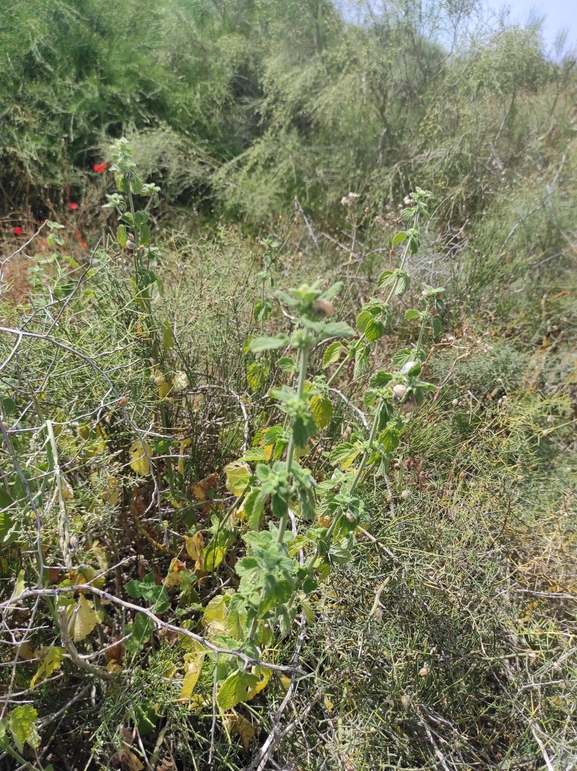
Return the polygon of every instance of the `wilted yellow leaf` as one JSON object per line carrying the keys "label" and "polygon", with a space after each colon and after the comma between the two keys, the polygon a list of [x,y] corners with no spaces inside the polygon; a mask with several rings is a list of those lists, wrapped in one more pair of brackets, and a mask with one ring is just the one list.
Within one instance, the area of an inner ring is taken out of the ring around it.
{"label": "wilted yellow leaf", "polygon": [[192,485],[192,493],[198,501],[209,501],[209,491],[216,489],[218,481],[218,476],[215,472],[203,479],[197,482]]}
{"label": "wilted yellow leaf", "polygon": [[151,447],[147,441],[135,440],[131,445],[129,449],[130,459],[130,465],[133,471],[140,476],[147,476],[150,472],[150,458],[152,454]]}
{"label": "wilted yellow leaf", "polygon": [[315,395],[311,398],[310,405],[310,410],[318,427],[322,429],[327,427],[331,421],[333,413],[333,409],[331,401],[327,397]]}
{"label": "wilted yellow leaf", "polygon": [[181,371],[177,371],[174,375],[172,381],[172,387],[175,393],[179,393],[183,391],[189,387],[189,383],[188,378],[185,372]]}
{"label": "wilted yellow leaf", "polygon": [[256,730],[255,726],[247,719],[240,715],[235,714],[228,717],[228,727],[230,731],[237,734],[242,740],[245,750],[248,750],[250,743],[254,737]]}
{"label": "wilted yellow leaf", "polygon": [[36,651],[36,656],[41,663],[38,670],[32,678],[30,684],[30,688],[33,688],[36,683],[47,678],[60,666],[65,654],[65,649],[60,647],[52,646]]}
{"label": "wilted yellow leaf", "polygon": [[108,570],[108,563],[107,556],[103,548],[99,545],[99,541],[95,540],[92,546],[92,551],[98,563],[100,569],[103,573]]}
{"label": "wilted yellow leaf", "polygon": [[159,384],[159,395],[160,399],[164,399],[167,396],[171,389],[171,385],[164,381]]}
{"label": "wilted yellow leaf", "polygon": [[252,672],[255,675],[259,678],[258,682],[252,687],[247,689],[248,696],[248,700],[252,699],[266,687],[272,675],[272,670],[262,667],[253,667]]}
{"label": "wilted yellow leaf", "polygon": [[288,690],[291,684],[291,679],[285,675],[281,675],[280,677],[281,685],[285,693],[289,691]]}
{"label": "wilted yellow leaf", "polygon": [[225,596],[219,595],[211,600],[206,607],[202,619],[202,623],[207,629],[207,634],[221,634],[225,631],[226,623],[226,605]]}
{"label": "wilted yellow leaf", "polygon": [[301,607],[304,614],[306,620],[309,625],[313,625],[315,620],[315,615],[314,610],[310,602],[306,597],[301,597]]}
{"label": "wilted yellow leaf", "polygon": [[175,557],[171,562],[168,573],[164,581],[164,585],[169,588],[171,587],[180,586],[183,580],[186,576],[190,575],[186,569],[187,564]]}
{"label": "wilted yellow leaf", "polygon": [[23,569],[19,571],[16,582],[14,590],[12,594],[11,599],[17,597],[24,592],[26,587],[25,578],[25,572]]}
{"label": "wilted yellow leaf", "polygon": [[226,487],[232,494],[238,496],[242,494],[248,484],[251,472],[250,468],[247,463],[236,461],[227,465],[224,469],[226,476]]}
{"label": "wilted yellow leaf", "polygon": [[90,582],[97,587],[102,587],[106,581],[105,576],[96,577],[99,571],[89,565],[84,564],[79,567],[70,571],[68,575],[71,582],[78,585]]}
{"label": "wilted yellow leaf", "polygon": [[119,499],[118,483],[115,477],[109,477],[107,489],[103,496],[104,501],[110,505],[114,506],[118,503]]}
{"label": "wilted yellow leaf", "polygon": [[185,547],[188,554],[191,558],[197,562],[199,566],[202,565],[204,544],[202,534],[199,530],[192,536],[185,536]]}
{"label": "wilted yellow leaf", "polygon": [[181,699],[188,699],[190,698],[200,676],[204,659],[205,653],[204,651],[200,653],[197,652],[186,654],[184,658],[186,669],[180,696]]}
{"label": "wilted yellow leaf", "polygon": [[81,595],[79,598],[77,606],[72,610],[73,620],[73,638],[75,642],[85,639],[102,619],[101,615],[95,612],[92,602]]}
{"label": "wilted yellow leaf", "polygon": [[68,500],[72,499],[74,495],[73,490],[71,486],[63,476],[60,480],[60,488],[63,500]]}
{"label": "wilted yellow leaf", "polygon": [[18,659],[22,660],[26,660],[31,659],[36,657],[33,649],[30,642],[26,641],[17,648]]}
{"label": "wilted yellow leaf", "polygon": [[144,769],[144,765],[134,753],[125,745],[121,751],[122,757],[122,762],[128,767],[129,771],[141,771]]}

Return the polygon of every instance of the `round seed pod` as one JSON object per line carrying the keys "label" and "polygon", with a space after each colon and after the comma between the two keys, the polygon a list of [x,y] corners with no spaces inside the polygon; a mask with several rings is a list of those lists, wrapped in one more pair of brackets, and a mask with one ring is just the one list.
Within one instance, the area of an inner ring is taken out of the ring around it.
{"label": "round seed pod", "polygon": [[315,314],[321,317],[329,317],[333,315],[334,311],[334,306],[327,300],[319,299],[312,302],[312,309]]}

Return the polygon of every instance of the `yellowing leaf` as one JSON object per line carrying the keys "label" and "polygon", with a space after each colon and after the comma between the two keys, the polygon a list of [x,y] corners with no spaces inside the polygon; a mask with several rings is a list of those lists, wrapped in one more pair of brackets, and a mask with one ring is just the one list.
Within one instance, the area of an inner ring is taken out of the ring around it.
{"label": "yellowing leaf", "polygon": [[26,587],[25,580],[25,574],[24,570],[20,570],[18,574],[15,587],[11,597],[12,600],[17,597],[24,592]]}
{"label": "yellowing leaf", "polygon": [[240,715],[233,714],[229,716],[228,723],[228,727],[230,731],[237,734],[242,740],[245,750],[248,750],[250,743],[254,737],[256,732],[255,726],[247,719]]}
{"label": "yellowing leaf", "polygon": [[89,565],[83,564],[78,569],[69,571],[69,577],[71,581],[78,585],[90,582],[95,586],[99,588],[103,586],[105,582],[105,576],[96,577],[99,571]]}
{"label": "yellowing leaf", "polygon": [[319,428],[325,428],[330,424],[333,413],[333,407],[331,401],[327,397],[316,395],[311,398],[310,405],[310,409],[316,423]]}
{"label": "yellowing leaf", "polygon": [[212,599],[208,604],[205,609],[202,620],[203,626],[207,627],[207,631],[214,633],[224,632],[226,623],[226,604],[225,597],[221,595]]}
{"label": "yellowing leaf", "polygon": [[214,571],[220,564],[223,560],[226,554],[226,548],[217,544],[213,540],[206,549],[204,553],[204,569],[208,572]]}
{"label": "yellowing leaf", "polygon": [[106,434],[104,430],[99,423],[97,424],[94,430],[96,437],[93,443],[94,451],[97,453],[103,453],[106,449]]}
{"label": "yellowing leaf", "polygon": [[175,393],[180,393],[189,387],[189,382],[186,373],[182,371],[179,371],[174,374],[172,381],[172,388]]}
{"label": "yellowing leaf", "polygon": [[39,738],[36,728],[34,724],[38,716],[37,710],[29,704],[16,707],[9,715],[9,727],[16,744],[19,751],[22,752],[25,741],[33,747],[37,746]]}
{"label": "yellowing leaf", "polygon": [[255,675],[250,674],[246,672],[237,671],[230,674],[222,684],[216,698],[217,704],[222,711],[226,711],[241,702],[249,700],[249,690],[256,686],[258,679]]}
{"label": "yellowing leaf", "polygon": [[197,482],[192,485],[192,493],[198,501],[205,501],[209,500],[208,492],[216,488],[218,480],[218,475],[214,472],[204,479]]}
{"label": "yellowing leaf", "polygon": [[291,679],[285,675],[281,675],[280,677],[281,685],[285,693],[289,690],[291,683]]}
{"label": "yellowing leaf", "polygon": [[185,547],[188,554],[191,558],[201,565],[203,560],[203,552],[204,544],[202,534],[199,530],[192,536],[185,536]]}
{"label": "yellowing leaf", "polygon": [[310,602],[306,597],[302,597],[301,602],[301,607],[304,614],[306,620],[309,625],[313,625],[315,620],[315,613],[313,608]]}
{"label": "yellowing leaf", "polygon": [[63,500],[71,500],[74,496],[73,490],[71,486],[65,478],[61,478],[60,483],[60,488]]}
{"label": "yellowing leaf", "polygon": [[224,469],[226,476],[226,487],[233,495],[238,496],[242,494],[248,484],[251,472],[250,467],[245,463],[239,461],[235,461],[227,465]]}
{"label": "yellowing leaf", "polygon": [[162,322],[163,342],[163,348],[165,352],[169,351],[174,345],[175,341],[173,331],[169,321],[166,320]]}
{"label": "yellowing leaf", "polygon": [[247,700],[251,700],[267,686],[272,674],[272,670],[262,667],[253,667],[252,673],[259,678],[256,684],[252,687],[248,689],[248,696]]}
{"label": "yellowing leaf", "polygon": [[195,663],[190,663],[183,680],[183,683],[180,695],[180,699],[189,699],[192,695],[192,693],[201,673],[202,665]]}
{"label": "yellowing leaf", "polygon": [[327,348],[324,354],[322,364],[322,368],[325,369],[330,366],[338,360],[345,349],[343,345],[338,341],[333,341]]}
{"label": "yellowing leaf", "polygon": [[171,385],[164,381],[159,384],[159,399],[163,399],[167,396],[171,389]]}
{"label": "yellowing leaf", "polygon": [[129,749],[127,745],[123,741],[123,748],[120,753],[122,761],[130,771],[142,771],[144,768],[144,766],[138,757]]}
{"label": "yellowing leaf", "polygon": [[119,498],[118,481],[113,477],[109,477],[107,489],[103,496],[104,501],[110,505],[114,506],[119,502]]}
{"label": "yellowing leaf", "polygon": [[52,646],[37,651],[37,657],[41,663],[38,670],[32,678],[30,684],[30,688],[34,688],[35,684],[49,677],[60,666],[65,654],[65,649],[60,647]]}
{"label": "yellowing leaf", "polygon": [[108,563],[107,556],[103,548],[99,545],[99,541],[97,540],[93,542],[92,551],[99,565],[100,571],[105,572],[108,570]]}
{"label": "yellowing leaf", "polygon": [[178,586],[180,586],[183,580],[190,575],[186,569],[186,564],[177,558],[174,558],[171,562],[168,573],[164,581],[164,585],[168,588]]}
{"label": "yellowing leaf", "polygon": [[205,655],[205,651],[186,654],[184,658],[186,670],[180,695],[180,699],[189,699],[192,695],[194,689],[201,673]]}
{"label": "yellowing leaf", "polygon": [[73,638],[75,642],[85,639],[102,619],[94,610],[92,602],[81,595],[79,598],[77,606],[73,611]]}
{"label": "yellowing leaf", "polygon": [[151,447],[147,441],[135,440],[131,445],[129,449],[130,459],[130,466],[134,472],[140,476],[148,476],[150,472],[150,458],[152,454]]}
{"label": "yellowing leaf", "polygon": [[26,641],[18,647],[17,651],[19,660],[28,660],[36,657],[35,653],[32,647],[28,641]]}

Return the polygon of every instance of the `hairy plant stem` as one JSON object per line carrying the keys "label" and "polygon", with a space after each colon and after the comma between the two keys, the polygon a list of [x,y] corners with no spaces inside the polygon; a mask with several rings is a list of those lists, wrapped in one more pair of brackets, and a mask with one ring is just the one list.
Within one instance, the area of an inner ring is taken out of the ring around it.
{"label": "hairy plant stem", "polygon": [[[355,490],[360,480],[370,456],[371,448],[375,438],[379,423],[381,411],[383,404],[382,398],[378,403],[368,440],[367,447],[362,456],[349,491],[351,494]],[[341,513],[336,513],[327,532],[326,540],[329,544],[333,534],[337,523],[340,519]]]}
{"label": "hairy plant stem", "polygon": [[[297,390],[297,395],[299,400],[303,399],[306,380],[308,358],[309,352],[312,342],[305,338],[300,349],[299,364],[299,376]],[[287,498],[287,512],[280,518],[277,542],[279,545],[283,542],[288,520],[288,509],[290,505],[290,489]],[[290,477],[295,448],[294,434],[291,429],[291,434],[287,450],[286,469]],[[248,636],[248,639],[253,640],[258,630],[259,613],[258,609],[256,614],[252,621]]]}
{"label": "hairy plant stem", "polygon": [[[142,255],[140,243],[140,230],[136,225],[134,200],[131,189],[128,191],[128,198],[133,224],[134,237],[136,248],[134,256],[136,283],[138,294],[138,299],[142,301],[147,318],[147,323],[149,328],[153,358],[156,364],[160,364],[160,354],[154,321],[149,290],[147,286],[141,288],[139,278],[144,267],[142,263]],[[173,502],[177,499],[173,465],[171,458],[167,456],[166,463],[167,476]],[[164,434],[168,433],[169,427],[168,415],[165,404],[162,400],[159,406]],[[172,529],[176,532],[178,523],[176,510],[173,506],[172,519]],[[173,534],[173,549],[177,548],[177,536]]]}
{"label": "hairy plant stem", "polygon": [[341,362],[331,377],[327,380],[327,386],[330,386],[333,382],[338,376],[345,364],[353,359],[356,353],[357,347],[363,342],[365,335],[364,331],[361,336],[356,343],[355,347],[350,351]]}
{"label": "hairy plant stem", "polygon": [[[300,350],[299,375],[297,390],[297,395],[299,400],[303,400],[307,372],[308,356],[310,348],[310,342],[306,338]],[[286,469],[290,479],[292,464],[295,448],[294,432],[291,429],[291,433],[287,450]],[[290,493],[289,491],[287,503],[287,511],[281,518],[279,525],[279,530],[277,539],[277,543],[282,544],[288,519],[288,507],[290,504]]]}
{"label": "hairy plant stem", "polygon": [[[353,350],[349,352],[345,358],[341,362],[333,374],[327,381],[327,385],[330,386],[338,376],[346,363],[354,358],[357,348],[363,341],[365,337],[365,333],[363,332],[357,342]],[[399,267],[399,271],[403,269],[407,259],[409,251],[409,239],[407,241]],[[388,305],[395,291],[398,281],[398,277],[392,284],[388,295],[384,303]],[[413,222],[413,226],[416,230],[419,220],[419,214],[416,214]]]}
{"label": "hairy plant stem", "polygon": [[[403,270],[405,264],[409,253],[410,239],[408,239],[406,244],[402,258],[399,266],[399,270]],[[398,279],[397,277],[391,286],[389,293],[385,302],[388,304],[390,301],[394,293],[398,283]],[[419,214],[416,214],[413,221],[413,228],[417,229],[419,220]]]}
{"label": "hairy plant stem", "polygon": [[[354,491],[360,480],[370,455],[371,447],[375,438],[379,423],[383,400],[381,399],[378,403],[374,418],[369,435],[366,449],[362,456],[351,485],[350,492]],[[333,520],[327,531],[326,539],[326,543],[330,544],[334,531],[342,513],[343,512],[335,512]],[[306,576],[310,576],[313,570],[314,564],[318,555],[318,546],[310,557],[306,566]],[[291,605],[294,600],[294,596],[290,601]]]}
{"label": "hairy plant stem", "polygon": [[421,346],[424,333],[427,319],[423,318],[420,329],[419,334],[419,335],[416,347],[417,350],[421,350]]}

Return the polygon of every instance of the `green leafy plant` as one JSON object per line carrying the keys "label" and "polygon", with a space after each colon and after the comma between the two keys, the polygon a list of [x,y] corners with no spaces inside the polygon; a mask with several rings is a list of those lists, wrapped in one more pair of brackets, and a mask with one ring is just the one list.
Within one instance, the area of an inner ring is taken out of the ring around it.
{"label": "green leafy plant", "polygon": [[[258,357],[283,349],[284,371],[296,379],[296,386],[285,384],[269,391],[284,422],[267,426],[258,433],[258,444],[225,469],[229,487],[237,496],[236,517],[245,524],[243,537],[245,552],[235,565],[240,582],[237,590],[226,602],[226,615],[233,614],[238,620],[235,637],[255,658],[271,640],[271,630],[278,629],[282,637],[289,633],[298,611],[311,608],[307,597],[316,591],[333,566],[351,559],[355,529],[370,522],[364,491],[369,474],[387,474],[411,413],[436,386],[421,379],[424,329],[442,305],[439,297],[443,290],[425,286],[422,297],[426,309],[419,313],[421,329],[415,348],[400,350],[392,359],[392,370],[373,373],[364,392],[364,402],[373,415],[367,435],[357,431],[326,453],[321,478],[316,478],[307,462],[311,441],[330,425],[333,412],[329,386],[341,372],[345,360],[368,360],[376,341],[385,333],[385,323],[393,323],[392,298],[407,292],[411,282],[404,268],[409,254],[415,254],[419,246],[419,219],[426,215],[429,193],[418,188],[401,217],[411,226],[394,237],[393,245],[404,244],[398,269],[383,272],[377,285],[387,292],[384,300],[377,298],[367,301],[357,319],[357,333],[346,322],[334,320],[334,300],[343,286],[338,282],[323,292],[320,282],[274,293],[292,320],[290,333],[250,340],[250,352]],[[320,373],[309,379],[312,350],[330,340],[323,356]],[[228,692],[231,682],[245,684],[241,668],[226,676],[218,693]],[[343,353],[347,354],[331,377],[320,374],[338,361]]]}

